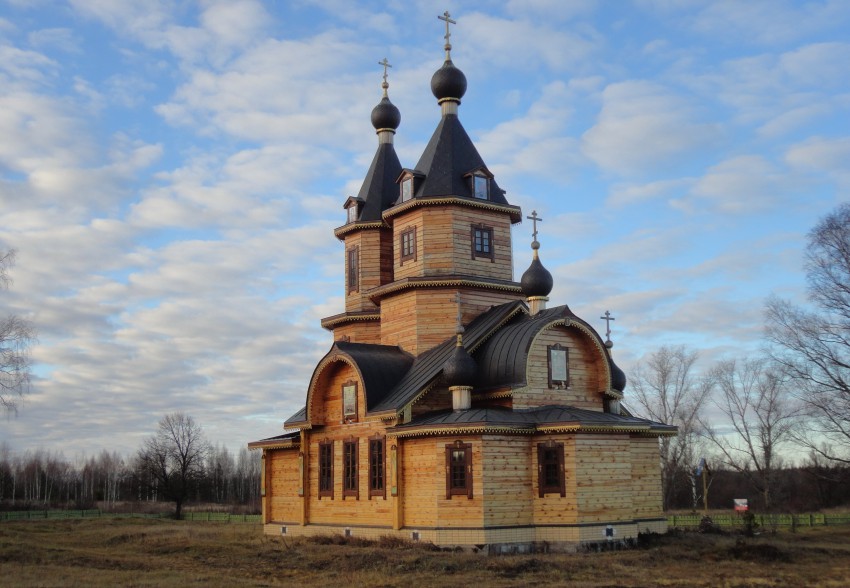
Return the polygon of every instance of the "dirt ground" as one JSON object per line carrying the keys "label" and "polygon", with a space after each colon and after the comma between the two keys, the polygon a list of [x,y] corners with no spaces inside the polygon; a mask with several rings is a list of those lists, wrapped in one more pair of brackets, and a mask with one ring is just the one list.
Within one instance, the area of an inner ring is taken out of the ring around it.
{"label": "dirt ground", "polygon": [[289,539],[262,536],[259,525],[117,519],[0,522],[0,585],[11,586],[301,586],[360,587],[464,586],[476,581],[482,587],[519,586],[697,586],[714,587],[775,586],[790,587],[805,586],[844,587],[850,585],[850,526],[813,528],[747,538],[731,534],[716,535],[677,532],[643,541],[639,548],[595,553],[523,555],[488,557],[476,554],[441,551],[426,545],[387,540],[372,542],[337,538]]}

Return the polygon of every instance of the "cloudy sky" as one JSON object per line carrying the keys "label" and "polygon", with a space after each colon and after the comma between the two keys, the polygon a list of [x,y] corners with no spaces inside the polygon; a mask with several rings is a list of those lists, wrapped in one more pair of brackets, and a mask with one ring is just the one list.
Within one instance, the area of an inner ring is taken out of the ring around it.
{"label": "cloudy sky", "polygon": [[[819,218],[850,198],[850,3],[843,0],[622,0],[511,0],[471,2],[308,0],[145,0],[0,0],[0,247],[19,250],[11,290],[0,293],[0,312],[24,315],[38,327],[33,388],[15,418],[0,421],[0,439],[19,451],[41,447],[73,456],[107,449],[132,453],[167,412],[182,410],[194,416],[212,440],[236,449],[251,440],[280,433],[282,421],[301,406],[312,367],[332,343],[318,319],[343,311],[343,249],[331,231],[344,222],[343,201],[357,192],[378,142],[368,116],[380,97],[381,58],[390,60],[390,97],[403,114],[395,145],[403,166],[413,167],[440,117],[428,83],[443,59],[443,23],[435,18],[447,8],[458,21],[452,36],[454,62],[468,76],[469,88],[459,112],[461,120],[512,203],[541,214],[541,258],[557,279],[550,304],[565,303],[604,333],[603,311],[611,309],[616,360],[626,369],[663,344],[686,344],[700,350],[705,361],[755,352],[761,344],[764,299],[772,293],[803,301],[802,249],[807,232]],[[514,227],[515,279],[530,262],[530,223]]]}

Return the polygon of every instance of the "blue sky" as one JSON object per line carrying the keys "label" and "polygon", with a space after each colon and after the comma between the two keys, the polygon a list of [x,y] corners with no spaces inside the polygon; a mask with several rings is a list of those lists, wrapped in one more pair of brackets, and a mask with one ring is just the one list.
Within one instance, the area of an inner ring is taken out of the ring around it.
{"label": "blue sky", "polygon": [[[19,250],[12,290],[0,293],[0,311],[26,315],[39,329],[34,386],[16,418],[2,421],[0,439],[13,448],[63,450],[67,457],[108,449],[132,453],[165,413],[181,409],[193,415],[212,440],[236,449],[250,440],[280,433],[282,421],[301,406],[312,367],[332,343],[318,319],[343,311],[343,249],[331,231],[344,222],[343,201],[357,192],[377,144],[368,114],[380,98],[381,58],[390,59],[389,94],[403,116],[394,144],[404,166],[413,167],[440,117],[429,88],[430,77],[443,61],[443,24],[435,18],[447,8],[458,22],[452,35],[454,61],[470,83],[459,112],[461,120],[511,203],[541,214],[541,258],[556,278],[550,304],[565,303],[604,332],[603,312],[612,311],[616,359],[626,370],[662,344],[687,344],[701,351],[703,366],[718,358],[754,353],[761,344],[764,299],[772,292],[802,302],[806,297],[801,255],[806,233],[819,218],[850,198],[850,4],[844,1],[546,0],[471,2],[230,1],[0,0],[0,247]],[[530,222],[514,227],[515,279],[530,262]]]}

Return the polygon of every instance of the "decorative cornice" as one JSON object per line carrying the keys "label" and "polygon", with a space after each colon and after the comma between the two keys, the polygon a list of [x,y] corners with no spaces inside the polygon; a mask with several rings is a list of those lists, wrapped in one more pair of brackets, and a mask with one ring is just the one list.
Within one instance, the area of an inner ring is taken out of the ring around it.
{"label": "decorative cornice", "polygon": [[465,287],[480,288],[522,294],[520,285],[516,282],[459,276],[445,276],[443,277],[408,277],[370,290],[367,294],[374,303],[388,295],[400,291],[415,288],[444,288]]}
{"label": "decorative cornice", "polygon": [[522,221],[522,217],[521,208],[517,206],[498,204],[490,201],[473,198],[450,196],[443,197],[415,197],[408,201],[390,208],[386,210],[382,213],[382,217],[385,221],[396,215],[401,214],[413,208],[421,206],[456,205],[498,212],[510,214],[512,224],[516,224]]}
{"label": "decorative cornice", "polygon": [[341,325],[353,322],[376,321],[380,321],[380,312],[368,311],[353,313],[346,312],[321,319],[321,326],[326,329],[331,330]]}
{"label": "decorative cornice", "polygon": [[607,433],[622,433],[637,434],[647,437],[653,437],[675,435],[677,430],[662,430],[654,429],[647,425],[594,425],[566,424],[546,425],[486,425],[478,424],[460,425],[456,424],[444,425],[427,425],[398,431],[386,430],[387,437],[403,438],[433,436],[443,436],[471,434],[508,434],[532,436],[536,434],[567,433],[586,433],[590,434]]}
{"label": "decorative cornice", "polygon": [[347,234],[359,230],[389,229],[390,228],[388,224],[382,221],[354,221],[334,229],[334,234],[339,240],[343,240],[343,237]]}
{"label": "decorative cornice", "polygon": [[251,442],[247,445],[249,450],[267,449],[296,449],[300,448],[300,439],[298,438],[291,439],[275,440],[274,439]]}

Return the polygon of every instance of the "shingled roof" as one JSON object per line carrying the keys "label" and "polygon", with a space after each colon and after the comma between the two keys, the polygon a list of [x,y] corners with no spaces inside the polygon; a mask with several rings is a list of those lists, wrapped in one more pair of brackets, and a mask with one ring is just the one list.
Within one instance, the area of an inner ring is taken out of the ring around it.
{"label": "shingled roof", "polygon": [[392,143],[381,143],[378,148],[357,197],[364,201],[358,220],[363,221],[380,221],[382,212],[393,205],[399,194],[398,186],[395,181],[401,173],[402,167]]}
{"label": "shingled roof", "polygon": [[542,407],[523,409],[512,409],[500,407],[477,408],[461,411],[442,411],[423,415],[415,418],[408,423],[390,428],[387,433],[399,436],[436,433],[444,429],[477,430],[497,429],[503,432],[513,432],[519,434],[532,434],[539,431],[562,428],[567,429],[606,430],[613,429],[640,432],[644,431],[659,434],[673,434],[677,431],[676,427],[641,418],[559,405],[550,405]]}
{"label": "shingled roof", "polygon": [[[486,165],[456,115],[450,114],[443,116],[416,166],[416,170],[424,174],[424,179],[416,190],[415,198],[454,196],[473,198],[470,182],[463,176]],[[510,205],[494,179],[490,179],[490,201],[497,204]]]}

